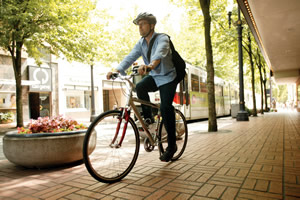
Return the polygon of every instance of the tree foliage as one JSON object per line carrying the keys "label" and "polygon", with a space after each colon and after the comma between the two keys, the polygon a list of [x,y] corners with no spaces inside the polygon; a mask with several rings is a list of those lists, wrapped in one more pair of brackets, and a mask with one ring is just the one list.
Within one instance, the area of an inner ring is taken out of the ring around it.
{"label": "tree foliage", "polygon": [[288,90],[287,85],[276,85],[275,82],[272,82],[272,94],[273,98],[275,98],[278,103],[286,104],[285,103],[287,102],[288,98]]}
{"label": "tree foliage", "polygon": [[85,61],[87,59],[84,56],[86,52],[90,52],[90,43],[89,39],[94,40],[91,36],[96,32],[92,30],[99,30],[98,34],[101,35],[101,31],[98,26],[98,24],[92,24],[90,16],[91,12],[95,7],[95,2],[88,0],[83,1],[75,0],[67,0],[63,1],[55,0],[33,0],[29,1],[15,0],[3,0],[1,7],[1,16],[0,21],[2,25],[0,29],[0,43],[1,47],[7,50],[13,50],[14,44],[18,42],[23,44],[30,57],[32,57],[39,61],[41,56],[39,49],[42,48],[48,49],[51,45],[50,53],[57,55],[62,54],[71,60]]}
{"label": "tree foliage", "polygon": [[[59,55],[63,55],[69,60],[76,60],[84,63],[93,64],[96,60],[111,67],[122,60],[131,50],[140,37],[138,29],[132,22],[138,13],[137,7],[132,6],[125,17],[119,18],[109,13],[107,9],[101,8],[101,1],[99,2],[100,8],[96,10],[96,0],[32,0],[28,1],[18,0],[0,0],[0,47],[11,54],[15,73],[17,92],[17,113],[18,111],[17,124],[21,123],[22,103],[18,102],[21,97],[21,60],[22,50],[27,52],[29,56],[34,58],[40,64],[40,59],[42,55],[40,49],[48,49],[51,54]],[[205,47],[204,26],[203,28],[204,19],[202,10],[198,0],[170,0],[172,4],[183,9],[181,21],[174,21],[173,14],[177,12],[173,10],[163,18],[159,20],[155,31],[169,34],[177,50],[182,56],[186,60],[192,64],[204,68],[207,64]],[[231,82],[238,82],[238,57],[237,32],[234,27],[228,28],[228,17],[226,9],[227,3],[222,0],[210,0],[211,32],[211,40],[214,62],[214,67],[215,75]],[[245,83],[250,82],[251,78],[250,73],[250,60],[247,54],[244,54],[245,78]],[[236,21],[236,12],[237,4],[232,13],[232,24]],[[255,87],[260,89],[259,81],[256,81]],[[257,72],[254,79],[259,80],[260,78]],[[245,84],[245,88],[250,89],[251,85]],[[247,46],[246,36],[244,39],[244,46]],[[257,45],[253,43],[253,49],[257,49]],[[249,29],[244,24],[244,30]],[[175,25],[181,28],[174,28]],[[259,56],[254,56],[255,60]]]}
{"label": "tree foliage", "polygon": [[17,126],[23,126],[23,116],[22,95],[21,78],[22,74],[21,67],[21,63],[22,51],[26,51],[28,55],[36,60],[37,64],[41,64],[40,59],[43,56],[39,49],[48,49],[50,53],[58,56],[62,54],[70,60],[76,60],[88,63],[92,61],[97,54],[99,47],[101,34],[102,30],[100,25],[92,22],[90,15],[95,8],[96,3],[92,0],[32,0],[28,1],[18,0],[2,0],[0,11],[0,47],[11,54],[16,82],[17,114]]}
{"label": "tree foliage", "polygon": [[[214,55],[214,67],[216,76],[220,77],[229,81],[236,82],[238,81],[238,58],[237,31],[233,28],[228,28],[228,17],[226,9],[227,4],[220,0],[212,0],[210,9],[211,21],[211,30],[212,44]],[[181,44],[183,51],[187,52],[186,59],[194,65],[202,66],[203,68],[206,64],[205,53],[205,44],[203,34],[204,34],[203,21],[203,14],[198,1],[196,0],[189,1],[185,0],[181,0],[179,5],[178,1],[172,1],[177,2],[178,6],[184,6],[186,9],[186,19],[184,19],[184,27],[188,28],[182,28],[181,34],[184,36],[180,38],[180,41],[185,41]]]}

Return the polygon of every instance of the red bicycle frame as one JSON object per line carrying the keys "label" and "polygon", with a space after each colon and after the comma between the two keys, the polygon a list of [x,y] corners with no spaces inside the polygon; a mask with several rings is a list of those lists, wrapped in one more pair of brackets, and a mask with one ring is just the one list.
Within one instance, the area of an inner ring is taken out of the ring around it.
{"label": "red bicycle frame", "polygon": [[[130,111],[125,108],[121,108],[122,114],[123,115],[119,116],[119,122],[118,122],[116,130],[115,135],[110,145],[112,148],[113,146],[117,148],[121,147],[123,141],[126,133],[128,123],[130,115]],[[122,122],[123,118],[125,121],[122,134],[121,138],[118,144],[114,145],[114,143],[115,143],[118,136],[119,132]]]}

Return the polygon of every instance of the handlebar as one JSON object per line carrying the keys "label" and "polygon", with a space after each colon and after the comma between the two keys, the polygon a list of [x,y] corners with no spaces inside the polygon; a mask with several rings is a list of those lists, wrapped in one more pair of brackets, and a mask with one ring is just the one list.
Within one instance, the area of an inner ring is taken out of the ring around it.
{"label": "handlebar", "polygon": [[[138,68],[140,67],[138,64],[137,66],[133,66],[132,71],[137,74],[138,74]],[[152,70],[150,69],[148,67],[146,72],[150,72]]]}
{"label": "handlebar", "polygon": [[[140,67],[138,64],[137,66],[133,66],[132,70],[132,74],[128,77],[130,78],[134,76],[139,75],[138,70],[139,66]],[[112,73],[111,78],[112,79],[114,80],[115,79],[119,77],[120,77],[120,73],[118,72],[114,72],[116,73]],[[148,68],[147,67],[147,72],[149,72],[152,70]]]}
{"label": "handlebar", "polygon": [[115,80],[113,79],[116,79],[119,75],[119,73],[117,72],[113,73],[112,72],[111,79]]}

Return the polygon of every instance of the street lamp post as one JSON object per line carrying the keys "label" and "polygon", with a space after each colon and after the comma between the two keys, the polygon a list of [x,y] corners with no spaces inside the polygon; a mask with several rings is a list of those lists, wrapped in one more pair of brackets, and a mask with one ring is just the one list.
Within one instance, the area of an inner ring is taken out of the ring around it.
{"label": "street lamp post", "polygon": [[95,100],[94,91],[94,86],[93,71],[93,65],[91,65],[91,111],[90,122],[94,121],[95,117],[96,117],[95,112],[95,102],[94,98]]}
{"label": "street lamp post", "polygon": [[243,26],[242,28],[242,23],[240,15],[240,9],[238,6],[238,20],[237,24],[238,36],[239,57],[239,79],[240,91],[239,89],[240,95],[240,109],[237,115],[237,121],[249,121],[248,114],[246,110],[245,112],[244,92],[243,72],[243,60],[242,41],[242,32]]}
{"label": "street lamp post", "polygon": [[[240,9],[238,6],[238,21],[236,22],[238,34],[238,38],[239,66],[239,95],[240,99],[239,106],[239,110],[237,116],[237,121],[249,121],[248,113],[249,112],[245,111],[244,90],[243,73],[243,60],[242,41],[242,32],[243,26],[242,28],[242,23],[240,15]],[[228,16],[229,22],[229,28],[231,24],[231,21],[232,7],[229,3],[228,9],[229,8]]]}

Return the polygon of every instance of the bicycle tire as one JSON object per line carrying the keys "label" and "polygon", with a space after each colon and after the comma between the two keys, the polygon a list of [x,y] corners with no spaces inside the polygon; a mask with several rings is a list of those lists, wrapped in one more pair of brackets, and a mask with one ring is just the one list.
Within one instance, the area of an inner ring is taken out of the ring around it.
{"label": "bicycle tire", "polygon": [[[111,145],[117,128],[117,123],[122,114],[122,112],[118,110],[111,110],[100,115],[92,122],[87,131],[84,139],[83,150],[83,160],[88,171],[92,177],[101,182],[108,183],[113,183],[121,180],[131,171],[135,164],[138,156],[140,145],[140,140],[138,130],[133,119],[129,117],[128,123],[125,136],[121,146]],[[118,142],[121,135],[122,135],[125,119],[122,119],[122,124],[119,131],[118,138],[115,140]]]}
{"label": "bicycle tire", "polygon": [[[170,160],[173,161],[174,161],[180,158],[184,152],[187,144],[188,138],[188,131],[186,119],[182,112],[175,108],[176,131],[176,140],[177,150],[172,159]],[[163,154],[166,149],[168,145],[167,138],[167,134],[165,129],[163,123],[160,123],[159,131],[158,136],[158,146],[160,153],[160,155]]]}

